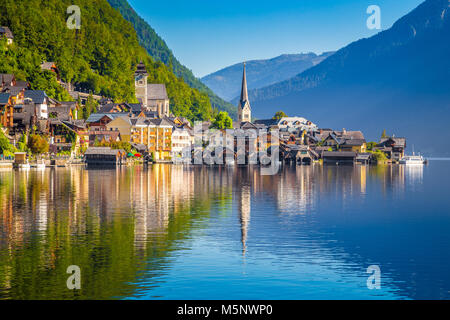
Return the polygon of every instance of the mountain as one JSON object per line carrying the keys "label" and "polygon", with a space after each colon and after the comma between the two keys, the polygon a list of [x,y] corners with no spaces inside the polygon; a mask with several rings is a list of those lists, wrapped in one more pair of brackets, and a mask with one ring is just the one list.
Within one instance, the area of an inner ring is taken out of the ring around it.
{"label": "mountain", "polygon": [[282,110],[291,115],[295,114],[305,116],[323,127],[348,128],[358,128],[366,131],[370,139],[378,139],[382,130],[386,129],[389,133],[408,137],[409,145],[415,144],[417,150],[437,155],[450,155],[450,134],[447,128],[450,117],[450,50],[450,0],[427,0],[411,12],[397,21],[391,28],[370,38],[359,40],[342,49],[316,66],[290,79],[249,93],[254,115],[259,118],[272,116],[275,111]]}
{"label": "mountain", "polygon": [[[318,64],[334,53],[328,52],[318,56],[314,53],[298,54],[286,54],[272,59],[264,60],[255,60],[246,62],[247,72],[249,80],[248,85],[249,89],[258,89],[289,79],[302,72]],[[204,84],[208,86],[222,98],[230,101],[240,95],[242,72],[242,62],[226,68],[206,76],[201,79]]]}
{"label": "mountain", "polygon": [[209,96],[212,106],[220,110],[227,111],[231,116],[236,116],[236,107],[225,101],[219,97],[209,88],[193,75],[192,71],[180,63],[176,58],[165,42],[147,22],[139,16],[126,0],[108,0],[111,6],[119,11],[127,21],[131,23],[135,29],[140,43],[156,61],[160,61],[173,70],[174,73],[179,77],[183,78],[186,83],[193,88],[198,89],[200,92],[205,93]]}
{"label": "mountain", "polygon": [[136,32],[131,24],[123,18],[119,12],[111,7],[106,0],[80,0],[76,3],[81,9],[81,30],[72,30],[67,27],[67,8],[74,3],[70,0],[0,0],[0,25],[9,27],[14,34],[14,44],[7,48],[5,43],[0,44],[0,73],[15,73],[19,79],[29,81],[33,89],[45,90],[53,98],[67,98],[67,92],[61,92],[61,88],[55,89],[55,81],[51,81],[51,77],[40,69],[41,61],[54,61],[60,70],[63,81],[74,83],[79,87],[102,95],[114,98],[117,102],[122,101],[136,102],[134,83],[134,72],[139,61],[143,60],[149,72],[149,81],[155,83],[165,83],[171,103],[171,109],[174,114],[194,120],[209,119],[212,113],[211,104],[207,95],[189,86],[162,63],[152,59],[144,48],[140,46]]}

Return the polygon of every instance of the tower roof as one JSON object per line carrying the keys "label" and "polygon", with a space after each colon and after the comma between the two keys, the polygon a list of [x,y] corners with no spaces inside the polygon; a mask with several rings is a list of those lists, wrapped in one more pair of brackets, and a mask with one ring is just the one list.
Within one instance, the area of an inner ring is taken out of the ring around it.
{"label": "tower roof", "polygon": [[142,60],[138,65],[136,70],[135,73],[136,74],[143,74],[148,75],[148,72],[147,72],[145,64],[144,64]]}
{"label": "tower roof", "polygon": [[239,107],[242,108],[244,108],[247,103],[250,109],[250,103],[248,97],[247,81],[246,76],[246,63],[244,62],[243,72],[243,76],[241,94]]}

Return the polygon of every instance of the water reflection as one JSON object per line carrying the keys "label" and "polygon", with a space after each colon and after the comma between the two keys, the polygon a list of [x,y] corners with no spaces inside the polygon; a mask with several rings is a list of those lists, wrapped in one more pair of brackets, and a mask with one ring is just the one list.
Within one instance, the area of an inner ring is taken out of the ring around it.
{"label": "water reflection", "polygon": [[[216,272],[221,272],[245,258],[254,266],[273,261],[267,272],[284,279],[297,275],[293,268],[300,265],[322,267],[321,272],[329,272],[348,282],[346,293],[374,295],[366,291],[363,271],[370,264],[379,263],[386,274],[386,290],[379,294],[384,297],[407,297],[411,298],[448,297],[450,280],[440,267],[430,266],[438,258],[448,262],[449,230],[448,201],[435,201],[435,215],[422,220],[424,207],[416,203],[429,195],[415,193],[409,186],[424,184],[423,169],[400,166],[355,166],[343,167],[325,166],[287,167],[277,176],[260,176],[258,168],[215,168],[156,165],[148,169],[140,167],[109,170],[59,169],[42,172],[0,172],[0,297],[6,299],[96,299],[134,297],[176,297],[172,285],[181,292],[187,292],[179,282],[179,269],[188,268],[188,260],[202,250],[221,249],[217,257],[209,257],[199,271],[183,274],[192,283],[198,282],[198,295],[201,291],[201,276],[211,271],[213,260],[217,260]],[[66,267],[74,264],[80,266],[83,274],[82,291],[73,292],[66,289]],[[321,288],[310,287],[308,293],[317,298],[327,298],[331,291],[328,283]],[[254,278],[236,279],[256,288],[264,283],[255,273]],[[299,298],[299,291],[289,291],[288,286],[277,288],[285,293],[284,298]],[[233,256],[223,260],[221,255],[233,253],[235,240],[239,242],[240,258]],[[219,297],[227,297],[234,292],[224,286]],[[272,270],[277,264],[288,271]],[[272,296],[261,295],[252,298],[267,298]],[[421,279],[436,280],[427,284]],[[209,281],[204,288],[215,285]],[[429,238],[417,238],[418,233]],[[227,283],[233,283],[231,273]],[[271,284],[265,290],[277,287]]]}

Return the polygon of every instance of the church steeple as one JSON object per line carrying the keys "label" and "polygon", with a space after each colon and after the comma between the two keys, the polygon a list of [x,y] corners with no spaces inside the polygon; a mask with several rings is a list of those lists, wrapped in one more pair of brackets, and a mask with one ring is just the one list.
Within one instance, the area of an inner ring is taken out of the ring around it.
{"label": "church steeple", "polygon": [[246,122],[251,122],[251,108],[248,96],[247,80],[246,73],[246,64],[244,61],[243,72],[242,87],[240,100],[238,108],[238,119],[239,123]]}

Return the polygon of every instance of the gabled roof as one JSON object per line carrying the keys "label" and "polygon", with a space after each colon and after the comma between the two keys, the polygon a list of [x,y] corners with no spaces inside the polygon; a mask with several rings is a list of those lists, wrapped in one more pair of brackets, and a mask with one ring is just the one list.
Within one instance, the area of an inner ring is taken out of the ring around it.
{"label": "gabled roof", "polygon": [[389,137],[385,138],[382,138],[380,141],[379,145],[385,145],[389,142],[391,141],[392,142],[394,146],[399,147],[406,147],[406,138],[404,138],[398,137],[400,138],[394,137]]}
{"label": "gabled roof", "polygon": [[48,98],[45,92],[41,90],[26,90],[25,93],[24,98],[26,99],[30,99],[35,103],[39,104],[43,104],[45,103],[47,98]]}
{"label": "gabled roof", "polygon": [[24,87],[10,86],[6,86],[3,88],[3,92],[9,93],[13,96],[18,96],[21,92],[25,90],[25,88]]}
{"label": "gabled roof", "polygon": [[0,84],[4,83],[8,85],[9,85],[15,80],[15,76],[12,74],[0,74]]}
{"label": "gabled roof", "polygon": [[92,113],[86,121],[88,123],[94,123],[99,121],[105,116],[111,119],[112,120],[114,120],[114,118],[113,114],[95,113],[93,115]]}
{"label": "gabled roof", "polygon": [[278,121],[279,120],[270,119],[266,119],[264,120],[256,120],[255,119],[254,124],[263,125],[267,126],[268,127],[277,125]]}
{"label": "gabled roof", "polygon": [[147,87],[147,99],[150,100],[167,100],[168,98],[167,92],[165,84],[148,84]]}
{"label": "gabled roof", "polygon": [[365,142],[366,144],[366,141],[362,139],[348,139],[350,140],[345,140],[343,144],[343,145],[348,146],[362,146]]}

